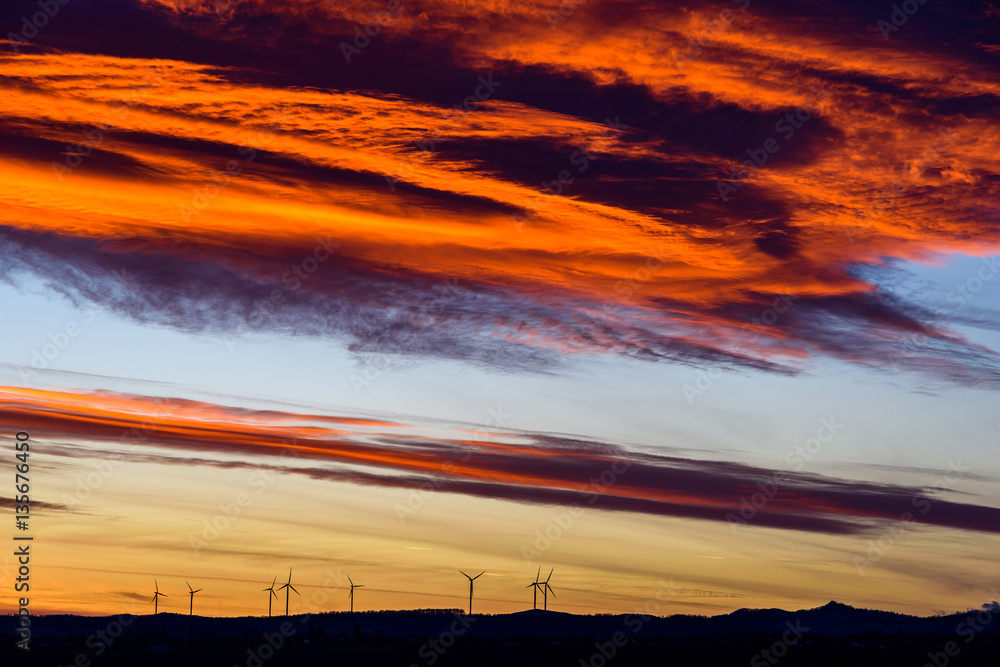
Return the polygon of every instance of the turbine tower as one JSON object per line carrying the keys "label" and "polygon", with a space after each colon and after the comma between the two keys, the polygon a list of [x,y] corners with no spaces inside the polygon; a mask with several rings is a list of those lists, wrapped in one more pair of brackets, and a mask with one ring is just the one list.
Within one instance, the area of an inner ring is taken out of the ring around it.
{"label": "turbine tower", "polygon": [[533,595],[533,610],[537,610],[537,597],[538,587],[541,585],[539,581],[540,573],[540,566],[539,568],[536,577],[535,581],[526,586],[528,588],[534,588]]}
{"label": "turbine tower", "polygon": [[470,616],[472,612],[473,584],[474,580],[480,577],[485,572],[482,572],[474,577],[471,577],[463,571],[460,571],[465,577],[469,579],[470,585],[469,611]]}
{"label": "turbine tower", "polygon": [[277,590],[286,589],[286,609],[285,616],[288,616],[289,602],[289,590],[296,592],[297,596],[301,594],[291,585],[292,568],[290,568],[288,582]]}
{"label": "turbine tower", "polygon": [[158,589],[158,584],[154,578],[155,589],[156,591],[151,601],[154,603],[154,615],[158,613],[158,597],[162,596],[167,597],[166,595],[159,592]]}
{"label": "turbine tower", "polygon": [[350,611],[353,612],[354,593],[354,589],[359,587],[363,587],[365,585],[360,585],[354,584],[348,574],[348,578],[350,583],[350,591],[349,595],[350,601]]}
{"label": "turbine tower", "polygon": [[270,587],[263,589],[265,591],[269,591],[269,595],[268,597],[269,603],[268,616],[270,619],[271,615],[272,601],[272,595],[274,599],[278,599],[277,595],[274,588],[274,584],[276,583],[276,577],[275,577]]}
{"label": "turbine tower", "polygon": [[189,592],[190,597],[189,616],[193,616],[193,598],[194,594],[203,590],[204,589],[200,589],[194,590],[192,589],[189,583],[185,582],[188,586],[190,593]]}
{"label": "turbine tower", "polygon": [[544,610],[547,610],[547,596],[548,592],[552,592],[554,597],[556,597],[554,592],[551,588],[548,582],[551,578],[554,568],[554,566],[550,571],[550,573],[545,581],[540,583],[542,587],[543,593],[543,598]]}

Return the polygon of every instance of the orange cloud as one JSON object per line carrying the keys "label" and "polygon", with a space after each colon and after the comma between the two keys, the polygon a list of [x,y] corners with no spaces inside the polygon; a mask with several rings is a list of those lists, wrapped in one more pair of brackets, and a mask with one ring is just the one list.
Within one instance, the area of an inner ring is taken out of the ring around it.
{"label": "orange cloud", "polygon": [[[10,140],[0,157],[6,219],[21,266],[3,265],[8,277],[57,252],[93,285],[127,268],[148,302],[166,302],[170,288],[189,295],[200,290],[197,276],[226,267],[230,278],[219,318],[200,326],[230,332],[261,295],[285,289],[286,267],[308,255],[318,236],[340,243],[321,276],[271,317],[268,327],[341,337],[351,348],[497,362],[501,356],[535,366],[580,353],[743,365],[793,373],[817,353],[878,366],[904,339],[916,337],[919,353],[901,357],[904,365],[968,383],[997,382],[995,353],[969,344],[919,308],[888,297],[856,268],[882,265],[886,260],[931,261],[943,252],[987,256],[995,246],[997,124],[986,110],[996,103],[1000,80],[977,51],[885,44],[874,28],[844,14],[852,32],[830,32],[835,19],[820,17],[818,26],[737,3],[676,8],[585,3],[568,13],[564,4],[434,2],[403,9],[353,63],[341,62],[337,44],[384,7],[382,2],[234,2],[221,15],[214,0],[145,0],[140,7],[202,44],[190,60],[37,49],[3,56],[2,130]],[[416,44],[435,51],[441,64],[423,68],[420,86],[381,66]],[[253,54],[266,43],[270,52],[303,62],[302,74],[229,64],[221,54]],[[179,306],[141,315],[177,327],[198,317]],[[426,316],[445,281],[458,281],[449,306]],[[99,297],[93,295],[129,317],[139,317],[134,298]],[[154,257],[175,276],[170,287],[138,257]],[[767,309],[786,295],[796,305],[770,322]],[[367,281],[383,296],[364,299],[350,287]],[[303,325],[320,300],[331,319]],[[380,346],[364,327],[375,318],[386,333]],[[283,37],[283,29],[305,35],[296,43]],[[444,346],[428,338],[453,334]]]}
{"label": "orange cloud", "polygon": [[[564,505],[745,524],[837,534],[863,532],[885,521],[898,520],[905,511],[917,516],[917,521],[939,526],[997,533],[999,509],[938,499],[925,490],[894,485],[851,482],[804,474],[765,470],[741,464],[693,460],[636,453],[614,444],[567,440],[543,434],[509,434],[502,438],[470,440],[457,430],[454,437],[429,437],[397,423],[275,411],[255,411],[188,400],[156,398],[100,392],[80,393],[0,387],[0,423],[12,429],[28,430],[34,439],[92,441],[110,444],[109,456],[166,464],[181,460],[188,464],[265,467],[325,480],[394,487],[428,486],[436,491],[507,500]],[[744,503],[763,488],[754,481],[764,479],[771,488],[766,502],[747,518]],[[61,448],[64,455],[74,455],[72,448]]]}

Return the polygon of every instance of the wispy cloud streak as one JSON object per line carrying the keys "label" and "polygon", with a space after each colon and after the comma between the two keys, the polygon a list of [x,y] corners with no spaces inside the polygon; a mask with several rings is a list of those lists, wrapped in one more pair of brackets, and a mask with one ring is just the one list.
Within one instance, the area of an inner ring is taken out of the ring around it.
{"label": "wispy cloud streak", "polygon": [[[327,481],[400,488],[417,487],[431,481],[437,491],[518,502],[590,506],[605,510],[725,522],[729,513],[740,511],[742,499],[756,492],[760,481],[774,478],[775,471],[737,463],[699,460],[637,452],[612,443],[579,440],[545,434],[517,433],[472,439],[459,428],[450,436],[429,436],[417,424],[278,411],[260,411],[194,401],[97,392],[82,393],[0,388],[0,425],[29,425],[35,438],[116,443],[141,430],[142,439],[131,438],[129,460],[167,464],[264,467]],[[835,534],[863,533],[930,503],[934,509],[918,520],[932,526],[995,533],[1000,532],[1000,509],[935,497],[933,489],[852,481],[801,473],[782,473],[782,485],[753,519],[756,526]],[[92,457],[92,450],[59,446],[60,455]],[[618,470],[614,484],[602,483],[602,472]]]}

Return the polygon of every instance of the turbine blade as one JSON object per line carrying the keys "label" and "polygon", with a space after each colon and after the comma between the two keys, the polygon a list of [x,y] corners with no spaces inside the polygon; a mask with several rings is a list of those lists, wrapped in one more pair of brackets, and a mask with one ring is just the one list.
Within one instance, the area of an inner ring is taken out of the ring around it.
{"label": "turbine blade", "polygon": [[155,602],[157,596],[155,593],[151,600],[151,604],[153,602]]}
{"label": "turbine blade", "polygon": [[476,579],[486,573],[484,571],[474,577],[471,579]]}
{"label": "turbine blade", "polygon": [[460,573],[461,573],[468,578],[472,579],[471,578],[470,576],[463,571],[460,571]]}
{"label": "turbine blade", "polygon": [[194,591],[192,592],[194,593],[200,592],[204,589],[198,589]]}
{"label": "turbine blade", "polygon": [[353,580],[349,577],[351,576],[347,575],[350,583],[353,587]]}
{"label": "turbine blade", "polygon": [[188,591],[193,590],[188,582],[185,582],[189,589],[190,590]]}
{"label": "turbine blade", "polygon": [[276,598],[274,599],[278,599],[278,597],[274,590],[272,589],[268,589],[272,592],[270,593]]}
{"label": "turbine blade", "polygon": [[271,586],[273,589],[273,587],[276,582],[276,578],[275,576]]}
{"label": "turbine blade", "polygon": [[295,586],[289,586],[292,591],[299,595],[301,594],[293,587]]}
{"label": "turbine blade", "polygon": [[288,583],[290,583],[292,575],[292,568],[290,567]]}
{"label": "turbine blade", "polygon": [[554,570],[554,566],[550,571],[550,573],[545,581],[548,582],[550,579]]}

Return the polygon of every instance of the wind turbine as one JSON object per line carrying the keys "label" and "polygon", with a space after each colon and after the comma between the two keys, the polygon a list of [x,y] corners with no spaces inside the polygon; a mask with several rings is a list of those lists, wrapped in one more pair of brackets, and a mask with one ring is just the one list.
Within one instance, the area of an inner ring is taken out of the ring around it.
{"label": "wind turbine", "polygon": [[538,580],[540,576],[540,566],[536,575],[536,580],[525,587],[532,588],[536,589],[533,592],[533,610],[537,610],[537,594],[538,588],[540,584]]}
{"label": "wind turbine", "polygon": [[350,601],[350,611],[353,612],[354,593],[354,589],[359,587],[363,587],[365,585],[358,585],[354,584],[348,574],[348,578],[350,583],[350,591],[349,595]]}
{"label": "wind turbine", "polygon": [[194,594],[203,590],[201,589],[193,590],[188,582],[185,582],[188,586],[190,593],[189,592],[190,597],[189,616],[193,616],[193,598]]}
{"label": "wind turbine", "polygon": [[[289,598],[289,590],[296,592],[299,596],[300,594],[291,584],[292,567],[290,569],[288,582],[277,590],[286,589],[286,611],[285,615],[288,616]],[[270,604],[270,598],[269,600],[269,606]]]}
{"label": "wind turbine", "polygon": [[272,595],[274,599],[279,599],[274,589],[274,585],[276,582],[276,577],[275,577],[270,587],[263,589],[265,591],[269,591],[269,595],[268,598],[269,602],[269,606],[268,617],[271,618]]}
{"label": "wind turbine", "polygon": [[156,589],[156,591],[151,601],[154,603],[154,614],[158,613],[158,597],[162,596],[167,597],[166,595],[159,592],[158,589],[158,584],[154,578],[154,582]]}
{"label": "wind turbine", "polygon": [[552,592],[554,597],[556,597],[554,592],[551,588],[548,582],[551,578],[554,568],[554,566],[550,571],[550,573],[545,581],[541,583],[542,588],[543,592],[543,598],[544,610],[547,610],[547,593]]}
{"label": "wind turbine", "polygon": [[471,616],[472,610],[473,586],[474,580],[480,577],[485,572],[482,572],[474,577],[471,577],[463,571],[460,571],[465,577],[469,579],[470,585],[469,613]]}

